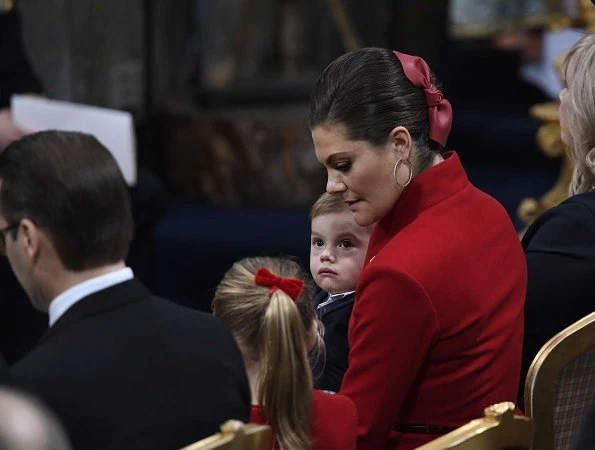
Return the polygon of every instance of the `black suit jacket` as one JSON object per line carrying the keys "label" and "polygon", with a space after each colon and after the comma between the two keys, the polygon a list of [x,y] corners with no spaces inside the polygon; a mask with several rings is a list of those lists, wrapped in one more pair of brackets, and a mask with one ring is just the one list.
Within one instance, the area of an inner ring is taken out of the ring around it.
{"label": "black suit jacket", "polygon": [[528,269],[528,287],[525,308],[525,325],[520,395],[522,396],[527,371],[533,359],[544,344],[557,333],[595,310],[595,193],[586,193],[574,196],[542,214],[529,228],[523,238],[522,243],[526,253]]}
{"label": "black suit jacket", "polygon": [[75,449],[86,450],[177,449],[218,431],[220,425],[228,419],[247,420],[249,416],[250,394],[242,357],[231,334],[219,319],[183,307],[151,295],[139,281],[130,280],[86,297],[67,311],[42,338],[40,344],[11,369],[14,384],[41,397],[57,414],[67,428]]}
{"label": "black suit jacket", "polygon": [[[316,388],[335,392],[339,391],[344,375],[348,367],[349,346],[347,334],[349,321],[355,300],[355,294],[350,294],[340,299],[317,309],[317,314],[324,326],[324,339],[326,351],[326,362],[321,374],[316,375]],[[322,292],[317,298],[317,304],[323,303],[328,297],[328,293]]]}

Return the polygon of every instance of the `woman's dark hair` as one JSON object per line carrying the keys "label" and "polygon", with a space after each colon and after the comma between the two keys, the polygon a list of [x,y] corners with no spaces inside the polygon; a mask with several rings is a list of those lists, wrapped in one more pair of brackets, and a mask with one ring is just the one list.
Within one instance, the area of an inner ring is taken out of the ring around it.
{"label": "woman's dark hair", "polygon": [[[397,126],[401,125],[409,130],[417,150],[415,160],[417,171],[421,172],[429,167],[435,155],[444,150],[442,145],[428,139],[428,119],[426,99],[422,89],[414,86],[406,77],[400,62],[391,50],[380,48],[365,48],[340,56],[328,65],[319,78],[312,92],[310,101],[309,122],[310,129],[323,125],[341,124],[345,127],[348,139],[366,141],[375,146],[380,146],[385,144],[391,131]],[[439,81],[432,72],[431,81],[438,89],[442,90]]]}

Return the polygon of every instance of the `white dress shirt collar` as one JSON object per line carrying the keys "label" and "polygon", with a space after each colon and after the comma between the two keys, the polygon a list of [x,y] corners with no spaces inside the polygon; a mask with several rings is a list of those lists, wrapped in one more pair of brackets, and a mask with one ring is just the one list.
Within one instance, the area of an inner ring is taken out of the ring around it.
{"label": "white dress shirt collar", "polygon": [[317,308],[318,309],[322,308],[330,304],[342,299],[347,296],[354,293],[356,291],[354,290],[345,292],[340,293],[330,294],[329,295],[326,300],[318,305]]}
{"label": "white dress shirt collar", "polygon": [[84,298],[92,294],[100,291],[112,286],[134,278],[133,272],[129,267],[125,267],[116,271],[112,272],[89,279],[81,283],[75,285],[63,292],[51,301],[49,308],[49,327],[53,326],[66,312],[69,309],[75,304]]}

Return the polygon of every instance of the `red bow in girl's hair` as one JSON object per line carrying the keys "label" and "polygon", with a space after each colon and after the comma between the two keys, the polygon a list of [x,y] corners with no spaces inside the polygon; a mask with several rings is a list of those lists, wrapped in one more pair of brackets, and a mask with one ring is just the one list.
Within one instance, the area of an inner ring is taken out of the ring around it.
{"label": "red bow in girl's hair", "polygon": [[276,290],[280,289],[288,295],[296,302],[304,286],[304,282],[300,279],[284,278],[277,276],[264,267],[262,267],[257,272],[255,276],[255,281],[256,285],[269,287],[269,296],[273,294]]}

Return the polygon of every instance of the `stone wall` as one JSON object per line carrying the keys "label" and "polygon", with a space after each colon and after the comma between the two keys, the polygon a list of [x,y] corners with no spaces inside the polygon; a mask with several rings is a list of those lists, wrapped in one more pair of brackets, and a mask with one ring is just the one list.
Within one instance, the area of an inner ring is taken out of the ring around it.
{"label": "stone wall", "polygon": [[116,108],[125,108],[137,112],[142,109],[144,80],[143,66],[144,46],[142,0],[78,0],[74,1],[58,0],[20,0],[19,7],[23,17],[25,40],[32,62],[43,82],[47,95],[52,98]]}

